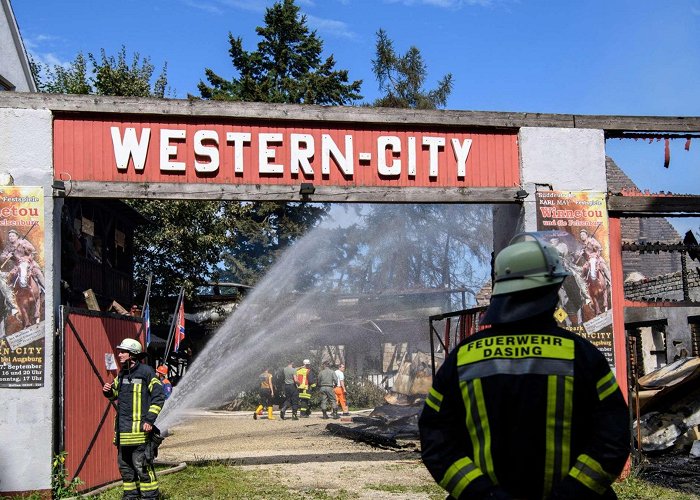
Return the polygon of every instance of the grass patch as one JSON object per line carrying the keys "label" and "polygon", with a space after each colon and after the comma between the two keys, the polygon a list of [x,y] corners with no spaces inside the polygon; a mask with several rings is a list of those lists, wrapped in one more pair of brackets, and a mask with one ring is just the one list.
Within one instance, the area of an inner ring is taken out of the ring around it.
{"label": "grass patch", "polygon": [[[326,490],[318,488],[292,488],[281,483],[278,475],[266,470],[245,470],[234,465],[216,464],[191,465],[179,472],[159,477],[159,482],[162,498],[168,500],[187,500],[224,499],[261,500],[266,499],[287,500],[297,500],[301,498],[313,500],[351,500],[357,497],[357,492],[344,490]],[[699,496],[656,485],[632,475],[624,481],[614,484],[614,488],[620,500],[700,500]],[[399,495],[422,494],[434,500],[444,499],[445,493],[436,483],[407,485],[398,483],[366,484],[362,489],[366,492],[371,491],[384,492]],[[119,500],[122,496],[122,487],[116,487],[94,498],[102,500]],[[397,464],[390,467],[404,470],[412,468],[412,464]]]}
{"label": "grass patch", "polygon": [[[223,465],[208,465],[206,466],[189,466],[180,472],[159,477],[158,480],[162,498],[174,500],[223,499],[237,498],[246,499],[261,499],[278,498],[282,500],[298,499],[298,495],[276,482],[272,476],[265,471],[244,471],[239,468]],[[98,496],[99,500],[119,500],[122,496],[122,487],[116,487]]]}
{"label": "grass patch", "polygon": [[441,499],[445,497],[445,491],[435,483],[423,485],[413,485],[397,484],[369,484],[364,487],[368,489],[390,493],[401,494],[418,494],[420,493],[429,495],[430,498]]}
{"label": "grass patch", "polygon": [[700,499],[698,495],[682,492],[671,488],[659,486],[632,475],[623,481],[614,484],[613,487],[618,496],[619,500],[696,500]]}

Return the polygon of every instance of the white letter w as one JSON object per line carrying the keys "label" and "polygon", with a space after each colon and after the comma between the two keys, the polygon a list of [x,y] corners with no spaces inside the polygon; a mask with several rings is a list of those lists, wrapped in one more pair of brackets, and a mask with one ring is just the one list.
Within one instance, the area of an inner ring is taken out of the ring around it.
{"label": "white letter w", "polygon": [[118,170],[123,171],[127,170],[130,156],[132,157],[135,171],[142,171],[145,165],[150,137],[150,128],[144,128],[141,133],[141,138],[137,142],[135,128],[131,127],[127,127],[124,132],[124,138],[122,142],[119,127],[111,127],[111,133],[116,164]]}

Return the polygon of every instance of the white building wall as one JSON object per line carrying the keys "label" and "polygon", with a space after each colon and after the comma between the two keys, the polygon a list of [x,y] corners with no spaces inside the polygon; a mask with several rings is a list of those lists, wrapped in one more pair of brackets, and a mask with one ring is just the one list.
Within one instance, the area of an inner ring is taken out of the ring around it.
{"label": "white building wall", "polygon": [[0,76],[14,86],[14,90],[20,92],[36,91],[35,85],[32,79],[28,65],[28,61],[24,48],[9,0],[0,0]]}
{"label": "white building wall", "polygon": [[53,314],[56,303],[54,293],[60,272],[55,272],[55,266],[60,264],[55,251],[55,228],[60,228],[60,210],[55,210],[52,195],[52,118],[49,110],[8,109],[4,108],[0,110],[0,174],[11,174],[17,186],[43,186],[45,198],[45,246],[44,251],[46,284],[45,307],[45,361],[44,386],[36,389],[0,389],[0,493],[36,490],[51,490],[51,466],[53,451],[53,429],[55,388],[54,365],[54,332],[56,327]]}
{"label": "white building wall", "polygon": [[494,235],[494,249],[496,253],[506,245],[514,234],[521,231],[533,231],[537,229],[535,191],[540,190],[573,191],[587,191],[607,192],[607,186],[605,164],[605,142],[602,130],[590,129],[522,127],[518,135],[520,153],[522,188],[529,194],[524,200],[522,209],[512,205],[499,207],[494,211],[494,227],[499,229],[499,233]]}

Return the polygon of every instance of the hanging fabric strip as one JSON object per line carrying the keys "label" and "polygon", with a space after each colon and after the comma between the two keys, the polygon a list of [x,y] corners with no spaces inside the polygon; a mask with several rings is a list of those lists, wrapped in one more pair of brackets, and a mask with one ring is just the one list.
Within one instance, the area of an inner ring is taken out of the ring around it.
{"label": "hanging fabric strip", "polygon": [[665,144],[664,149],[664,167],[668,169],[670,162],[670,141],[669,137],[664,139]]}

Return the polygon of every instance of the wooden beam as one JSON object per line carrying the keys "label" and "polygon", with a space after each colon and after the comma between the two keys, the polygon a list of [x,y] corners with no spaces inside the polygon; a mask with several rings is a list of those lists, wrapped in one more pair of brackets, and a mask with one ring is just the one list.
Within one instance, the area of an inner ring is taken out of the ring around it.
{"label": "wooden beam", "polygon": [[352,187],[317,186],[313,194],[305,197],[299,194],[299,186],[263,185],[195,184],[163,183],[131,183],[84,181],[66,181],[66,197],[84,197],[130,199],[220,200],[257,201],[301,201],[323,203],[327,202],[348,203],[442,203],[453,204],[458,203],[491,204],[516,203],[515,195],[518,188],[408,188]]}
{"label": "wooden beam", "polygon": [[558,127],[569,128],[573,126],[572,115],[534,113],[404,109],[364,107],[302,105],[269,103],[170,99],[52,94],[0,93],[0,108],[43,109],[52,111],[54,115],[91,114],[152,115],[182,117],[250,119],[263,120],[289,120],[305,122],[370,123],[412,126],[417,125],[446,127],[477,128],[481,127],[511,129],[527,126]]}
{"label": "wooden beam", "polygon": [[454,110],[422,110],[364,107],[302,105],[191,100],[31,93],[0,92],[0,108],[50,110],[54,115],[83,114],[158,115],[162,116],[183,117],[278,120],[349,123],[384,124],[412,126],[417,125],[468,128],[492,128],[515,129],[523,127],[584,128],[599,129],[609,132],[634,131],[667,132],[700,132],[700,117],[626,116],[555,114],[524,112],[497,112]]}
{"label": "wooden beam", "polygon": [[608,198],[608,212],[619,215],[653,215],[667,217],[700,217],[700,196],[682,195],[652,195],[636,196],[610,195]]}
{"label": "wooden beam", "polygon": [[647,131],[654,132],[693,132],[700,131],[700,117],[689,117],[641,116],[616,116],[594,115],[574,115],[575,128],[586,128],[601,129],[607,132],[638,131],[641,132]]}

